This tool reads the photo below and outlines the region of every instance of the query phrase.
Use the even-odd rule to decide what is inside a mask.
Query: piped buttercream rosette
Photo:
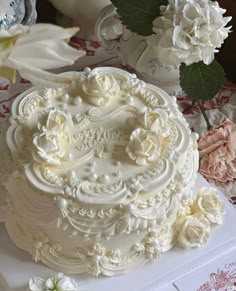
[[[87,77],[87,78],[82,85],[82,89],[85,94],[86,94],[88,101],[92,104],[96,106],[104,106],[108,103],[110,98],[113,96],[117,96],[120,92],[120,88],[117,82],[113,76],[107,74],[95,72],[91,72]]]
[[[182,205],[179,210],[177,222],[179,230],[178,242],[182,247],[187,248],[199,247],[204,244],[208,241],[211,225],[212,224],[222,224],[222,217],[224,213],[224,204],[219,199],[216,190],[213,188],[201,188],[197,194],[194,200],[189,200],[189,204],[187,201],[183,201]]]
[[[137,123],[140,127],[137,128],[131,133],[129,142],[126,148],[126,151],[131,159],[135,161],[137,165],[144,166],[156,161],[162,154],[168,144],[168,138],[170,134],[169,127],[167,126],[168,120],[168,115],[165,111],[160,109],[150,110],[146,109],[143,113],[139,114],[137,119]]]
[[[39,123],[38,127],[38,131],[33,135],[33,159],[38,162],[45,162],[51,165],[58,165],[62,162],[67,160],[68,158],[67,152],[63,148],[63,144],[66,144],[70,138],[68,134],[68,129],[72,124],[71,115],[64,112],[53,107],[43,118]]]

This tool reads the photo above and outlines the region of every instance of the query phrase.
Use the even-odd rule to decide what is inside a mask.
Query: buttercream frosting
[[[12,105],[12,115],[6,135],[7,145],[10,151],[8,159],[13,161],[12,170],[2,182],[7,191],[7,204],[4,220],[9,234],[16,245],[30,253],[35,261],[41,261],[52,268],[65,273],[79,273],[86,272],[95,276],[100,274],[111,276],[125,273],[140,265],[157,258],[176,244],[178,240],[184,247],[197,246],[206,241],[207,233],[201,234],[194,229],[195,225],[203,225],[206,220],[208,224],[220,222],[218,217],[222,208],[212,195],[202,194],[201,198],[194,199],[191,191],[198,167],[197,135],[192,134],[174,99],[158,88],[140,81],[136,76],[116,68],[97,68],[93,70],[87,69],[82,72],[70,74],[73,81],[69,86],[54,89],[52,88],[31,89],[18,96]],[[219,211],[214,214],[208,205],[218,205]]]

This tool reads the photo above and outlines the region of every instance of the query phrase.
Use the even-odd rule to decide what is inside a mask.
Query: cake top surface
[[[84,203],[97,204],[111,204],[128,203],[141,195],[157,192],[162,189],[175,175],[182,162],[183,155],[185,155],[191,141],[190,131],[176,104],[175,100],[160,89],[140,80],[134,75],[119,69],[103,67],[71,74],[71,84],[63,87],[31,89],[17,97],[13,104],[12,111],[11,124],[7,132],[7,143],[13,158],[19,170],[23,170],[29,182],[37,189],[52,195],[65,195]]]

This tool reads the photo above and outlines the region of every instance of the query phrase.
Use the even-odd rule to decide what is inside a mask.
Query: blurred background
[[[98,15],[99,8],[107,5],[110,2],[107,0],[71,0],[68,2],[87,2],[91,1],[91,5],[98,5],[95,3],[100,3],[99,7],[96,7],[96,11],[89,15],[89,10],[92,11],[91,9],[83,7],[83,11],[75,11],[73,14],[73,19],[69,17],[68,6],[65,10],[66,17],[63,13],[63,4],[59,4],[57,3],[64,1],[65,3],[69,0],[51,0],[54,4],[60,11],[55,8],[48,0],[38,0],[37,3],[38,18],[38,22],[46,22],[55,23],[59,24],[63,26],[70,26],[79,25],[81,29],[80,36],[86,38],[86,34],[90,34],[93,39],[91,28],[88,29],[88,27],[94,20]],[[227,15],[232,17],[231,23],[232,27],[232,31],[229,36],[226,40],[223,46],[220,50],[220,53],[216,54],[216,57],[225,69],[226,75],[230,80],[236,83],[236,0],[218,0],[221,7],[227,9]],[[78,17],[76,20],[76,13],[78,13]]]

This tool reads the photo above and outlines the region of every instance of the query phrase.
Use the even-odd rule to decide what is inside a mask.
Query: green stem
[[[207,125],[207,129],[210,130],[212,129],[212,127],[209,120],[203,107],[199,100],[196,101],[198,105],[201,112],[202,113]]]

